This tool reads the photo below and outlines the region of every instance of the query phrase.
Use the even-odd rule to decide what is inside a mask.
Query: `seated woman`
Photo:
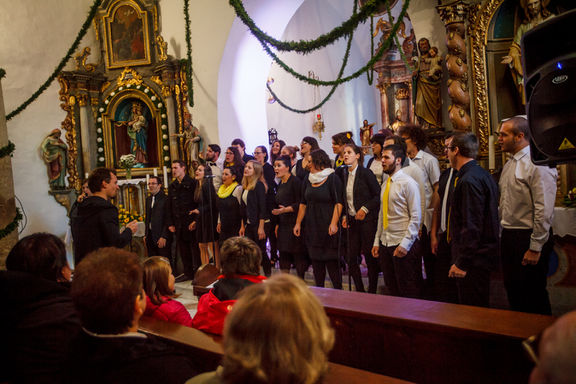
[[[0,295],[3,299],[2,312],[0,319],[0,360],[3,367],[0,371],[0,382],[21,383],[60,383],[64,372],[67,368],[65,362],[71,342],[80,331],[80,321],[69,294],[71,271],[67,263],[65,245],[58,237],[47,233],[37,233],[20,239],[7,256],[6,263],[7,271],[0,271]]]
[[[233,237],[224,241],[221,250],[222,275],[218,279],[213,288],[199,299],[197,310],[192,322],[192,327],[208,332],[221,335],[225,318],[236,301],[238,293],[246,287],[255,283],[259,283],[267,278],[259,275],[261,256],[260,248],[250,239],[241,237]]]
[[[173,299],[179,296],[174,293],[174,287],[175,279],[168,259],[158,256],[154,256],[145,260],[144,265],[144,290],[146,294],[146,309],[144,315],[153,317],[157,319],[180,324],[191,327],[192,319],[187,309],[179,302]]]
[[[222,366],[217,371],[202,374],[188,381],[187,384],[217,383],[254,383],[258,384],[273,383],[307,384],[320,383],[328,368],[328,354],[334,345],[334,332],[322,306],[303,281],[295,276],[287,274],[278,274],[269,279],[266,283],[253,285],[244,290],[231,313],[226,320],[223,343],[224,355]]]

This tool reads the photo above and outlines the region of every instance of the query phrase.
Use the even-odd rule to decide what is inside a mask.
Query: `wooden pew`
[[[527,383],[532,367],[521,346],[522,340],[541,331],[554,321],[555,317],[427,301],[311,287],[313,291],[321,301],[336,331],[336,344],[331,354],[330,361],[419,383]]]
[[[216,369],[222,357],[221,337],[208,334],[198,330],[180,325],[166,322],[147,317],[142,317],[140,323],[140,331],[160,337],[167,343],[173,346],[187,355],[201,371],[211,371]],[[324,379],[324,383],[367,384],[409,384],[409,382],[358,369],[335,363],[330,363],[329,371]]]

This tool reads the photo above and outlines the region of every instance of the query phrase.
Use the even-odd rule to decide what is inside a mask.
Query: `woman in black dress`
[[[301,236],[301,227],[303,220],[305,225],[304,238],[313,267],[315,282],[316,286],[324,287],[326,271],[327,269],[334,288],[342,289],[342,276],[339,263],[338,240],[339,222],[342,209],[342,198],[343,194],[341,181],[330,166],[330,159],[324,151],[319,149],[311,152],[310,174],[304,185],[296,223],[293,230],[295,236]]]
[[[270,214],[275,205],[275,196],[277,192],[277,186],[274,169],[272,165],[268,163],[268,152],[266,146],[256,146],[254,153],[255,160],[261,164],[263,169],[263,176],[267,186],[266,201],[266,207],[269,213],[270,221],[270,231],[267,233],[270,246],[270,257],[272,265],[274,265],[278,259],[278,252],[276,235],[274,229],[277,223],[276,221],[276,217]]]
[[[298,160],[296,164],[292,169],[292,174],[297,177],[303,182],[308,175],[309,161],[308,157],[311,151],[319,149],[318,141],[313,137],[307,136],[302,139],[301,144],[301,149],[300,151],[302,158]]]
[[[222,172],[222,184],[217,193],[217,206],[219,213],[219,218],[217,226],[217,231],[219,234],[219,240],[220,246],[227,238],[238,236],[241,227],[242,217],[241,203],[242,191],[242,186],[236,181],[238,178],[237,170],[234,168],[224,168]]]
[[[195,174],[195,178],[198,182],[194,191],[194,201],[198,204],[198,208],[189,213],[196,215],[196,232],[199,245],[201,262],[203,264],[208,264],[210,259],[210,255],[213,255],[216,266],[219,267],[219,246],[217,245],[218,235],[216,229],[218,216],[217,201],[217,196],[215,192],[211,176],[212,176],[211,167],[200,164],[196,169]]]
[[[263,169],[261,164],[255,160],[249,160],[244,169],[244,175],[242,183],[243,192],[242,197],[243,218],[239,236],[246,236],[255,242],[260,248],[262,252],[262,265],[264,273],[268,278],[271,274],[271,264],[266,251],[266,238],[270,228],[269,212],[266,206],[266,198],[267,188],[266,183],[263,177]]]
[[[369,272],[369,292],[376,293],[379,269],[377,259],[373,258],[371,252],[377,227],[377,222],[380,204],[380,186],[373,172],[363,166],[363,156],[362,149],[354,144],[346,144],[343,151],[343,159],[346,167],[339,168],[336,172],[342,180],[345,198],[344,213],[342,221],[343,227],[347,229],[345,233],[346,247],[346,261],[349,267],[349,274],[353,279],[357,291],[364,292],[364,287],[361,276],[359,265],[361,258],[361,254],[364,254]]]
[[[306,257],[304,256],[300,239],[294,235],[293,230],[296,220],[299,206],[301,199],[301,190],[302,186],[301,181],[290,173],[290,158],[286,156],[281,156],[275,162],[274,167],[276,175],[281,181],[276,196],[276,208],[272,210],[273,216],[277,217],[277,224],[275,230],[278,240],[278,248],[280,252],[280,269],[284,272],[289,273],[292,265],[296,268],[297,275],[303,279],[309,264]]]

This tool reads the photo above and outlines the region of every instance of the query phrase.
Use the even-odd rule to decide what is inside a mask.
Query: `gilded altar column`
[[[469,77],[468,75],[467,52],[465,37],[465,20],[469,7],[467,3],[461,0],[458,0],[445,5],[437,6],[437,10],[446,26],[447,43],[448,53],[446,59],[446,64],[449,75],[448,84],[448,91],[451,101],[449,108],[449,117],[454,130],[459,131],[470,131],[472,128],[472,122],[470,116],[470,98],[468,82]]]
[[[13,176],[11,160],[11,156],[7,154],[9,145],[6,123],[1,81],[0,75],[0,149],[4,149],[6,153],[0,156],[0,232],[8,226],[15,220],[16,214],[15,198]],[[0,239],[0,269],[4,269],[7,255],[18,239],[18,227],[9,234]]]
[[[388,105],[387,89],[389,84],[378,82],[377,87],[380,92],[381,115],[382,121],[382,129],[386,128],[390,125]]]
[[[90,122],[89,118],[90,108],[89,104],[90,102],[88,95],[79,95],[77,99],[78,100],[80,116],[80,133],[82,149],[82,164],[84,173],[88,173],[95,167],[96,161],[95,156],[96,152],[91,146],[93,139],[90,132]],[[83,174],[79,176],[82,180],[85,175]]]

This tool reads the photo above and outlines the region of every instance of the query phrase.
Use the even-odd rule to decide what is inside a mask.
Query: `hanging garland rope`
[[[307,53],[328,46],[344,36],[348,35],[357,28],[358,24],[364,21],[377,10],[378,5],[389,0],[368,0],[358,13],[354,15],[348,20],[328,33],[320,36],[314,40],[306,41],[307,40],[293,41],[280,41],[270,36],[260,29],[250,17],[247,13],[243,5],[242,0],[229,0],[230,5],[234,8],[236,14],[258,40],[263,41],[281,51],[294,51],[303,53]]]
[[[77,49],[82,39],[85,35],[87,31],[91,26],[91,24],[102,1],[103,0],[95,0],[90,10],[89,14],[75,40],[65,56],[60,62],[54,71],[46,81],[41,85],[37,91],[18,107],[13,111],[6,115],[6,120],[10,120],[15,116],[22,112],[25,109],[43,93],[51,84],[64,68],[67,63]]]
[[[7,156],[11,156],[15,149],[15,145],[13,142],[9,141],[8,140],[8,144],[5,146],[0,148],[0,158],[6,157]]]
[[[187,74],[188,96],[188,101],[190,106],[194,108],[194,93],[193,88],[192,69],[191,36],[190,26],[189,7],[189,0],[184,0],[184,9],[185,25],[185,29],[187,49],[187,57],[186,70]]]
[[[23,217],[19,208],[16,208],[16,214],[14,218],[11,223],[10,223],[4,228],[0,230],[0,239],[1,239],[7,236],[11,233],[18,228],[19,223],[22,219]]]
[[[370,26],[371,46],[371,57],[374,56],[374,18],[372,15],[370,18]],[[368,84],[371,86],[373,83],[373,68],[369,68],[371,69],[366,72]]]

